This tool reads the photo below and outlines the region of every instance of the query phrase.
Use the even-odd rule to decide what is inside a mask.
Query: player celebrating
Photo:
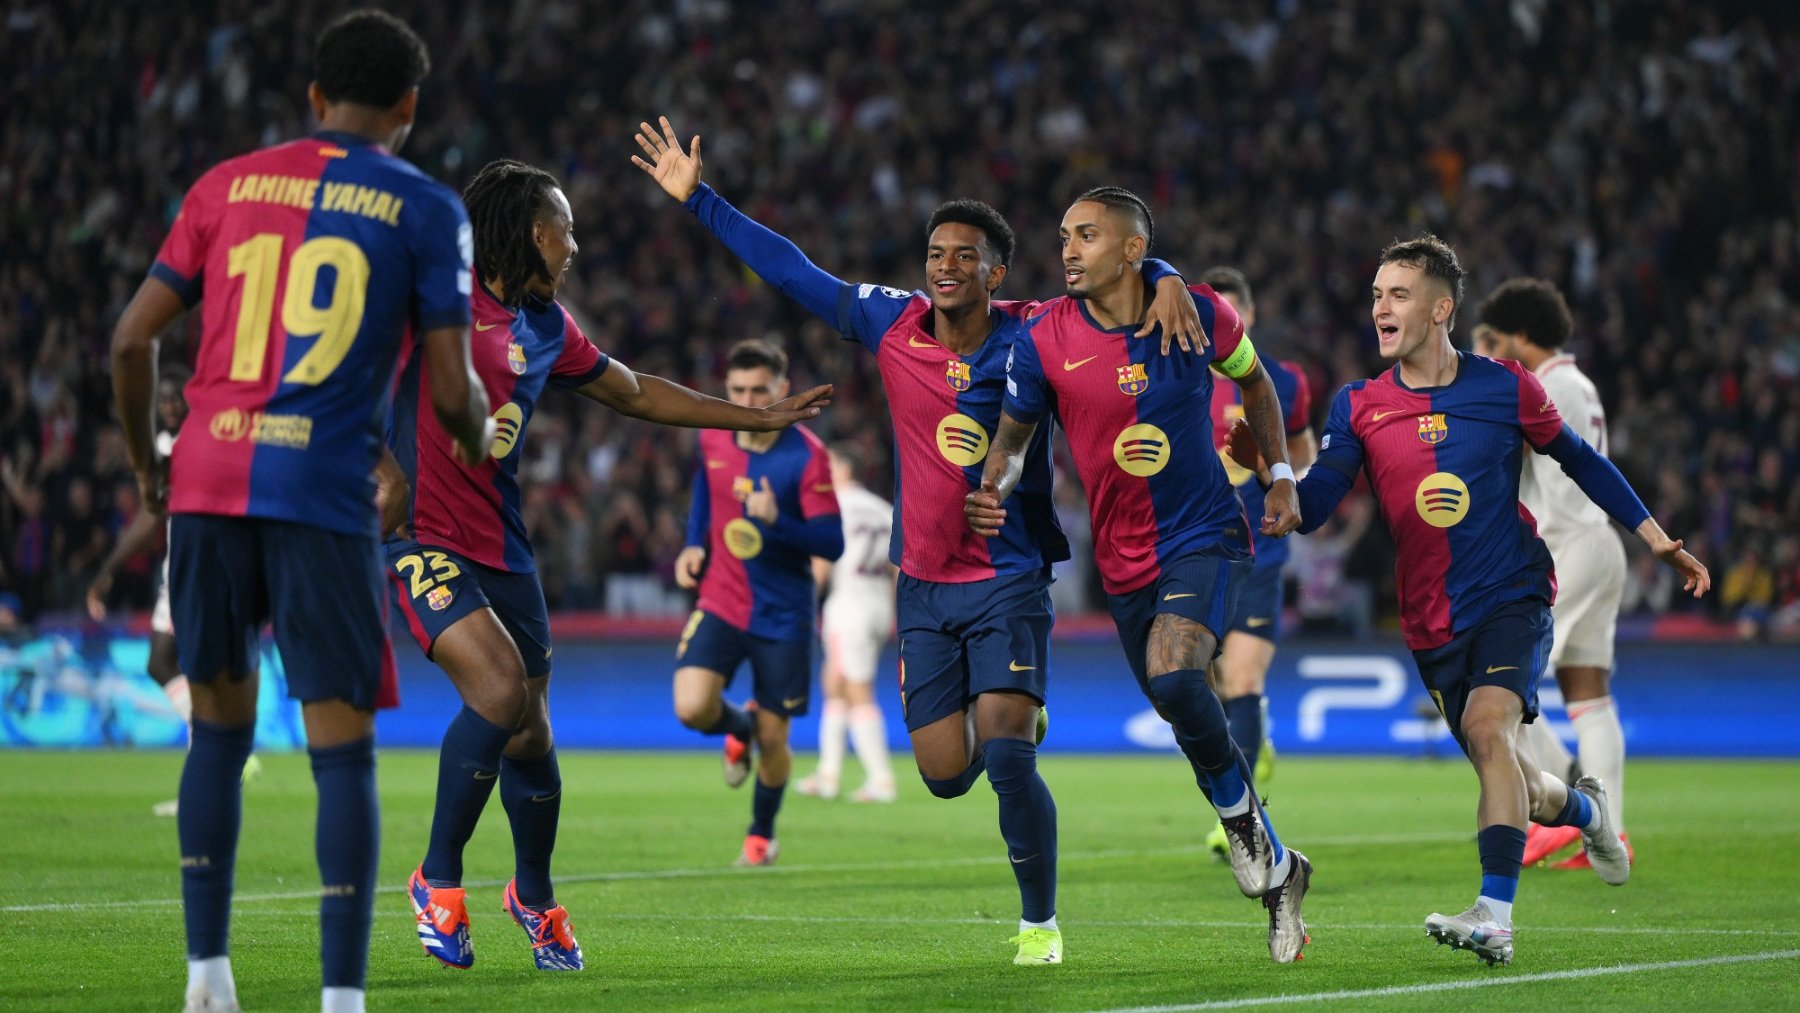
[[[1304,855],[1282,846],[1255,795],[1252,773],[1231,738],[1220,701],[1207,683],[1207,670],[1251,564],[1251,541],[1243,510],[1212,447],[1210,366],[1241,386],[1245,418],[1282,478],[1266,499],[1265,527],[1279,536],[1298,524],[1291,467],[1286,463],[1279,399],[1233,308],[1205,284],[1193,288],[1212,342],[1200,357],[1155,358],[1143,343],[1129,340],[1143,314],[1145,293],[1140,267],[1153,239],[1152,215],[1138,196],[1116,186],[1084,192],[1066,212],[1060,231],[1067,295],[1037,308],[1009,360],[1006,403],[979,489],[966,497],[965,512],[972,531],[988,538],[998,533],[1011,512],[1003,504],[1019,483],[1026,448],[1052,409],[1063,426],[1089,499],[1097,562],[1125,653],[1141,689],[1171,726],[1201,788],[1228,830],[1232,869],[1244,895],[1262,898],[1270,916],[1269,951],[1278,964],[1294,961],[1307,940],[1301,909],[1312,869]]]
[[[300,699],[319,802],[316,849],[323,887],[320,907],[324,1010],[362,1010],[379,834],[373,747],[374,709],[391,691],[392,659],[385,631],[373,482],[397,359],[410,331],[418,331],[434,374],[432,405],[466,459],[478,459],[487,446],[486,399],[472,381],[468,358],[469,226],[455,195],[394,155],[410,131],[428,59],[423,43],[403,23],[384,13],[360,10],[333,21],[319,37],[310,98],[321,132],[226,161],[203,175],[190,190],[146,280],[125,309],[113,339],[114,386],[122,425],[147,508],[161,509],[164,492],[150,437],[156,336],[187,307],[202,301],[203,327],[195,374],[186,391],[196,426],[174,446],[170,476],[172,612],[193,705],[192,737],[180,784],[178,824],[189,967],[188,1010],[238,1009],[226,944],[242,801],[239,776],[252,747],[257,705],[256,642],[271,618],[293,697]]]
[[[1281,570],[1290,555],[1286,539],[1266,539],[1256,546],[1253,566],[1240,591],[1237,607],[1227,621],[1219,656],[1211,668],[1211,681],[1222,702],[1233,740],[1245,754],[1258,785],[1266,790],[1273,769],[1274,749],[1268,741],[1264,692],[1280,629],[1283,606]],[[1265,358],[1261,360],[1282,405],[1288,460],[1297,473],[1303,473],[1316,454],[1317,442],[1310,423],[1311,393],[1304,372],[1295,364]],[[1227,476],[1239,492],[1247,516],[1261,517],[1264,495],[1250,472],[1231,461],[1224,445],[1232,422],[1244,416],[1241,389],[1233,384],[1213,398],[1214,435]],[[1215,267],[1203,273],[1200,279],[1236,311],[1248,337],[1258,315],[1247,277],[1234,267]],[[1221,821],[1207,837],[1208,847],[1221,858],[1229,854],[1229,839]]]
[[[549,870],[560,816],[561,782],[547,705],[551,650],[547,612],[520,508],[518,473],[524,430],[547,387],[567,388],[629,416],[666,424],[776,430],[817,413],[831,389],[814,389],[786,403],[742,408],[655,377],[637,374],[597,349],[554,298],[577,251],[571,209],[554,176],[518,162],[502,160],[483,167],[463,194],[474,233],[473,362],[499,427],[490,455],[470,467],[453,459],[453,440],[419,405],[432,379],[431,364],[414,364],[402,376],[389,433],[392,450],[415,489],[408,533],[385,545],[392,594],[422,650],[450,676],[464,703],[442,739],[436,803],[427,853],[408,883],[421,945],[446,965],[467,968],[474,960],[463,880],[463,851],[497,782],[516,850],[515,878],[503,890],[503,907],[526,932],[539,970],[580,970],[584,962],[565,908],[556,904]]]
[[[1053,615],[1048,588],[1052,563],[1068,558],[1068,544],[1055,521],[1047,435],[1030,442],[1009,520],[992,540],[973,536],[957,510],[961,497],[977,486],[989,441],[999,424],[1005,361],[1019,333],[1025,304],[993,301],[1013,254],[1014,234],[998,211],[978,201],[954,200],[935,209],[926,226],[925,293],[846,283],[813,265],[793,244],[745,216],[700,181],[699,137],[683,153],[666,118],[657,132],[644,123],[636,139],[649,159],[632,158],[763,278],[875,355],[893,418],[898,496],[890,559],[900,570],[896,594],[903,713],[920,776],[935,797],[963,796],[985,770],[998,797],[999,823],[1022,899],[1015,965],[1060,964],[1064,952],[1056,912],[1056,810],[1035,763],[1047,674],[1047,643]],[[1172,338],[1186,351],[1199,329],[1193,302],[1177,277],[1162,282],[1141,334],[1163,325],[1165,353]]]
[[[749,777],[754,743],[757,772],[750,823],[737,863],[764,867],[777,859],[775,823],[791,766],[788,738],[791,718],[808,712],[815,605],[812,559],[836,560],[844,551],[844,531],[825,446],[811,432],[796,426],[790,432],[742,434],[713,429],[702,431],[685,547],[676,560],[677,584],[699,590],[699,602],[680,639],[674,683],[675,712],[684,725],[707,734],[725,733],[725,781],[733,789]],[[733,404],[759,409],[787,396],[786,353],[765,342],[748,339],[731,348],[726,365],[727,395]],[[753,699],[745,708],[724,700],[723,691],[745,659],[752,665]]]
[[[1372,313],[1382,357],[1397,362],[1391,371],[1343,387],[1333,402],[1318,458],[1299,490],[1307,531],[1324,522],[1364,469],[1395,542],[1403,636],[1444,719],[1475,768],[1481,788],[1477,817],[1482,883],[1476,903],[1460,915],[1429,915],[1425,930],[1439,942],[1471,950],[1490,964],[1509,962],[1513,954],[1512,913],[1529,820],[1579,828],[1598,876],[1612,885],[1629,877],[1628,858],[1609,817],[1604,785],[1589,776],[1571,786],[1540,770],[1516,746],[1522,723],[1536,719],[1536,689],[1551,642],[1552,560],[1517,497],[1523,447],[1554,457],[1579,487],[1685,577],[1696,597],[1711,587],[1707,570],[1662,530],[1615,468],[1569,428],[1535,376],[1514,363],[1457,352],[1448,338],[1462,293],[1463,271],[1452,249],[1431,234],[1384,249],[1373,287]],[[1246,431],[1238,425],[1231,434],[1231,454],[1244,467],[1261,468]]]
[[[1609,687],[1617,616],[1626,573],[1624,549],[1604,510],[1580,492],[1573,482],[1543,458],[1533,454],[1526,459],[1519,493],[1552,557],[1557,579],[1553,637],[1549,660],[1576,733],[1582,771],[1597,776],[1606,787],[1609,817],[1632,855],[1622,819],[1624,735]],[[1503,283],[1480,306],[1481,324],[1486,328],[1492,357],[1515,359],[1537,378],[1569,427],[1603,456],[1607,451],[1605,412],[1594,385],[1578,366],[1573,355],[1561,351],[1574,325],[1565,300],[1553,285],[1540,279],[1518,278]],[[1578,841],[1576,828],[1531,825],[1523,862],[1531,865]],[[1527,733],[1538,760],[1554,761],[1546,769],[1567,770],[1570,757],[1546,722],[1532,722]],[[1591,862],[1585,850],[1555,866],[1566,869],[1588,868]]]
[[[825,697],[820,724],[819,767],[795,785],[799,793],[832,800],[838,793],[847,734],[864,769],[864,783],[849,796],[857,802],[892,802],[896,796],[895,778],[888,757],[885,722],[874,692],[874,676],[881,650],[892,635],[894,624],[894,569],[887,556],[892,530],[893,506],[858,482],[857,451],[850,444],[839,442],[828,447],[832,481],[837,490],[846,548],[835,566],[815,558],[815,579],[827,589],[821,620],[821,638],[826,656],[821,676]]]

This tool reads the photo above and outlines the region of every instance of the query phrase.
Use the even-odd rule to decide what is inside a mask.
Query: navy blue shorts
[[[1227,632],[1240,632],[1274,642],[1279,641],[1284,595],[1280,565],[1253,566],[1246,578],[1242,581],[1236,606],[1226,627]]]
[[[767,639],[739,629],[717,616],[697,609],[692,613],[677,648],[678,667],[697,667],[721,674],[729,686],[742,662],[750,661],[753,695],[759,708],[771,714],[792,717],[807,714],[813,667],[812,638],[793,641]]]
[[[1197,622],[1215,635],[1214,657],[1218,653],[1227,621],[1237,606],[1240,589],[1252,569],[1251,556],[1202,551],[1187,553],[1163,564],[1157,580],[1133,592],[1108,595],[1108,606],[1129,663],[1141,689],[1148,695],[1147,642],[1157,614],[1173,614]]]
[[[1459,745],[1467,753],[1468,746],[1459,722],[1470,694],[1476,686],[1501,686],[1514,692],[1524,703],[1524,722],[1533,722],[1538,714],[1537,688],[1548,663],[1553,631],[1550,605],[1537,597],[1502,604],[1481,621],[1438,648],[1413,652],[1422,679]]]
[[[901,700],[906,728],[912,732],[966,708],[968,700],[989,691],[1017,691],[1044,703],[1047,680],[1048,637],[1055,618],[1049,590],[1052,578],[1048,568],[1026,573],[1005,575],[970,583],[945,583],[920,580],[903,573],[898,577],[896,614],[899,639]]]
[[[293,522],[261,518],[179,513],[171,519],[169,554],[171,603],[182,669],[194,683],[247,679],[256,673],[262,627],[272,623],[275,643],[284,664],[289,696],[304,702],[342,700],[363,711],[398,703],[393,656],[387,634],[379,545],[374,535],[351,535]]]
[[[528,679],[549,675],[551,651],[547,608],[537,573],[512,573],[473,563],[457,553],[407,540],[392,540],[384,545],[390,596],[422,651],[429,657],[437,638],[461,619],[484,608],[491,608],[520,651]]]

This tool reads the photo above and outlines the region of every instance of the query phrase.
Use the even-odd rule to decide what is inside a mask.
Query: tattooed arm
[[[997,537],[1005,521],[1006,513],[1002,504],[1016,487],[1022,475],[1025,452],[1037,428],[1037,423],[1022,423],[1003,411],[999,428],[989,451],[980,487],[965,497],[965,515],[973,531],[984,537]]]
[[[1235,379],[1240,387],[1245,419],[1249,425],[1264,461],[1271,465],[1288,463],[1287,444],[1282,410],[1274,383],[1258,360],[1245,375]],[[1302,519],[1293,480],[1285,477],[1274,482],[1265,498],[1265,514],[1261,521],[1261,533],[1277,537],[1284,536],[1300,526]]]

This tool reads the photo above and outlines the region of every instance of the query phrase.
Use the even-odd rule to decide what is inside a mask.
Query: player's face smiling
[[[1426,275],[1420,267],[1391,261],[1379,268],[1372,290],[1372,318],[1378,333],[1379,353],[1386,360],[1402,359],[1426,344],[1433,337],[1435,322],[1434,315],[1443,299],[1440,285]]]
[[[550,190],[551,213],[533,222],[533,238],[551,280],[547,284],[540,278],[533,280],[527,287],[533,294],[545,298],[553,297],[560,288],[573,259],[579,248],[575,239],[572,212],[565,195],[558,187]]]
[[[927,290],[935,309],[948,313],[984,303],[1001,282],[1007,269],[998,263],[984,232],[976,226],[962,223],[944,223],[929,236],[926,266]]]
[[[1129,269],[1128,243],[1137,237],[1129,233],[1106,205],[1091,200],[1073,204],[1066,213],[1059,231],[1066,291],[1069,296],[1080,299],[1101,297],[1126,279]]]

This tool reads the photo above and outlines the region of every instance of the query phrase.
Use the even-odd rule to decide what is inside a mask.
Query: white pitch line
[[[1537,973],[1366,989],[1255,997],[1190,1004],[1130,1007],[1108,1010],[1103,1013],[1184,1013],[1195,1011],[1403,996],[1521,984],[1526,984],[1731,964],[1750,963],[1800,958],[1800,950],[1779,950],[1757,953],[1661,962],[1614,965]]]

